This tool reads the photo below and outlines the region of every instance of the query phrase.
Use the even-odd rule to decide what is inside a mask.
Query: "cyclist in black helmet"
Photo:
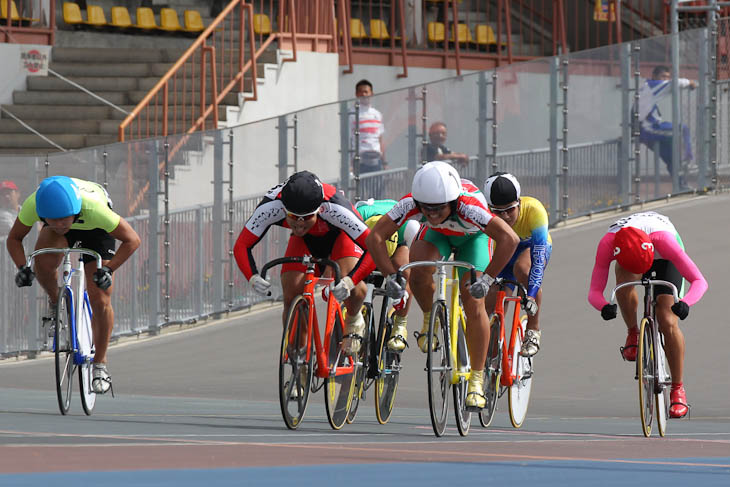
[[[291,234],[285,256],[304,256],[327,257],[338,262],[344,278],[332,290],[335,297],[344,302],[348,310],[343,347],[346,353],[358,353],[365,326],[360,310],[366,293],[366,286],[360,281],[376,268],[370,254],[365,251],[365,242],[369,229],[342,193],[338,193],[335,187],[321,182],[314,174],[308,171],[301,171],[294,174],[285,182],[271,189],[264,197],[246,223],[234,247],[234,254],[237,264],[256,292],[267,295],[272,284],[259,276],[252,254],[252,249],[263,237],[270,226],[276,225],[291,229]],[[304,291],[305,265],[291,263],[282,265],[281,272],[285,313],[293,299]]]

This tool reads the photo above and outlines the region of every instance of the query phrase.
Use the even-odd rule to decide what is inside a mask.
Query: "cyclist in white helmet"
[[[521,188],[519,182],[511,173],[497,172],[488,178],[485,183],[485,192],[490,211],[510,225],[520,238],[520,242],[513,256],[498,277],[516,280],[527,287],[528,299],[525,309],[528,315],[527,328],[521,350],[521,355],[531,357],[539,351],[541,334],[539,323],[539,312],[541,308],[542,292],[541,288],[545,269],[551,256],[552,242],[548,229],[548,214],[542,203],[535,198],[521,195]],[[485,300],[488,314],[493,314],[496,302],[496,291],[491,290]]]
[[[461,179],[455,169],[444,161],[434,161],[424,165],[414,176],[411,193],[404,196],[375,226],[366,240],[366,244],[381,272],[389,275],[386,286],[392,297],[397,298],[406,291],[393,276],[397,270],[388,259],[385,242],[408,218],[419,218],[424,222],[410,250],[409,261],[436,260],[449,257],[453,251],[455,259],[469,262],[477,268],[479,277],[474,285],[469,285],[468,280],[460,280],[462,302],[467,318],[467,339],[472,369],[467,392],[466,405],[471,408],[484,408],[486,404],[483,383],[483,368],[486,358],[488,339],[488,322],[483,299],[494,279],[510,259],[519,241],[514,231],[503,221],[490,213],[483,195],[471,181]],[[427,351],[427,330],[435,287],[433,279],[434,268],[418,267],[412,269],[409,281],[413,294],[424,313],[424,325],[420,333],[415,333],[421,351]],[[490,260],[490,237],[495,243],[494,254]],[[460,269],[460,276],[466,270]]]

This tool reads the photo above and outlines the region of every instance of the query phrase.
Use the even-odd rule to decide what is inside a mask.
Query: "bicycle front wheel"
[[[492,422],[496,408],[496,404],[499,396],[501,369],[502,344],[500,331],[501,327],[499,318],[496,314],[492,316],[490,323],[490,337],[485,368],[485,390],[486,406],[481,411],[479,417],[482,427],[488,427]]]
[[[91,415],[95,405],[96,395],[92,387],[92,375],[94,350],[93,333],[91,323],[91,318],[92,314],[88,303],[85,299],[81,311],[77,310],[77,337],[79,353],[83,361],[79,366],[79,378],[80,394],[82,407],[86,415]]]
[[[380,325],[377,364],[378,368],[378,376],[375,381],[375,408],[377,420],[380,424],[384,424],[388,422],[391,416],[393,409],[398,385],[400,368],[401,353],[390,350],[387,346],[387,342],[392,330],[393,324],[392,312]]]
[[[522,316],[519,324],[520,328],[516,336],[517,338],[511,351],[511,361],[514,378],[513,382],[509,389],[508,398],[510,417],[513,427],[517,428],[521,427],[527,414],[532,384],[532,358],[520,356],[520,352],[526,327],[527,317]]]
[[[658,378],[655,390],[658,432],[661,437],[665,437],[667,426],[667,420],[669,415],[671,375],[664,349],[663,338],[660,332],[658,335],[661,342],[656,345],[656,353]]]
[[[655,400],[654,395],[655,385],[654,368],[654,346],[652,334],[652,324],[646,317],[641,321],[637,359],[640,415],[641,419],[643,433],[645,437],[649,437],[651,433],[653,414],[653,409]]]
[[[364,304],[361,312],[366,325],[360,349],[356,357],[356,362],[355,383],[352,401],[346,421],[349,425],[353,422],[357,414],[359,404],[365,389],[365,382],[367,379],[367,375],[370,353],[370,348],[373,326],[373,312],[371,304]]]
[[[432,307],[429,326],[427,362],[428,395],[431,421],[435,435],[441,437],[444,433],[448,408],[448,393],[451,383],[451,370],[448,326],[446,305],[438,300]]]
[[[349,413],[355,388],[355,369],[354,360],[350,357],[345,355],[342,349],[342,341],[344,334],[344,328],[340,316],[336,314],[329,339],[328,360],[329,375],[325,380],[324,391],[327,417],[331,427],[336,430],[340,430],[345,423]]]
[[[280,352],[279,377],[279,399],[282,416],[287,427],[292,430],[298,428],[304,416],[308,402],[313,371],[313,351],[311,347],[312,341],[307,342],[309,307],[308,301],[302,296],[297,296],[290,306],[285,327],[283,331]]]
[[[55,319],[54,344],[56,388],[58,403],[61,414],[65,415],[69,412],[72,389],[72,378],[74,370],[74,344],[72,332],[72,294],[68,288],[64,287],[59,290]]]
[[[455,418],[458,430],[461,436],[467,436],[469,431],[471,422],[471,412],[467,410],[465,402],[467,393],[468,383],[465,376],[460,376],[458,382],[452,386]],[[457,352],[457,365],[460,371],[468,370],[469,366],[469,362],[468,349],[465,334],[465,323],[461,315],[456,326],[458,327],[456,348]]]

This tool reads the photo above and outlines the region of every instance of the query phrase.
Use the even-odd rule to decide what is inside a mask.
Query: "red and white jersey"
[[[381,113],[376,109],[371,106],[360,105],[359,114],[359,152],[377,152],[382,154],[380,142],[380,137],[384,134],[385,130]],[[350,116],[351,118],[350,122],[351,138],[354,150],[355,137],[354,137],[356,117],[353,110]]]
[[[477,186],[467,179],[461,179],[463,190],[456,200],[456,212],[451,214],[445,221],[437,225],[431,225],[423,217],[413,198],[411,193],[403,196],[387,214],[398,226],[402,225],[407,219],[420,217],[422,222],[433,230],[446,235],[459,236],[474,234],[478,232],[484,232],[487,225],[494,216],[488,209],[488,205],[484,196]]]

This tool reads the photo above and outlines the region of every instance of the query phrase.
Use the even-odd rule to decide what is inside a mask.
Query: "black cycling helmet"
[[[485,195],[489,206],[497,206],[509,204],[519,200],[521,190],[519,182],[512,174],[504,172],[496,172],[487,179],[485,183]]]
[[[283,186],[281,193],[281,200],[286,210],[298,216],[306,216],[317,212],[324,199],[324,189],[322,184],[318,177],[309,171],[300,171],[290,176]]]

